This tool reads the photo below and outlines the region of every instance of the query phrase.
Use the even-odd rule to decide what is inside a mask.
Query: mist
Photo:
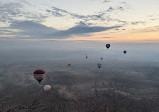
[[[112,43],[110,49],[107,50],[105,46],[106,42],[80,41],[27,41],[17,40],[19,41],[13,40],[4,40],[0,42],[0,60],[3,65],[11,63],[18,63],[23,62],[28,63],[36,61],[42,62],[43,61],[55,62],[55,65],[59,63],[59,62],[65,64],[67,63],[65,62],[73,62],[74,64],[78,64],[85,61],[85,55],[88,54],[90,63],[95,63],[100,62],[99,58],[103,57],[104,58],[104,62],[102,63],[105,63],[111,67],[114,62],[117,64],[116,67],[121,66],[123,66],[119,64],[118,66],[118,63],[129,64],[129,65],[133,64],[133,66],[137,66],[141,64],[146,64],[143,66],[154,66],[158,67],[158,62],[159,62],[158,58],[159,54],[158,49],[159,45],[157,44],[143,43]],[[127,50],[128,53],[125,55],[123,54],[123,50]]]
[[[158,105],[159,100],[154,98],[158,97],[159,92],[158,88],[159,84],[158,76],[159,72],[159,63],[158,59],[159,53],[157,49],[159,46],[158,44],[142,43],[110,43],[111,47],[107,50],[105,46],[106,42],[82,41],[40,41],[8,40],[0,41],[0,79],[0,106],[2,111],[9,111],[7,110],[29,112],[40,111],[46,111],[42,109],[46,109],[49,111],[53,111],[57,110],[60,112],[64,111],[69,112],[72,110],[79,111],[78,109],[88,110],[89,111],[94,108],[97,108],[97,112],[101,112],[105,104],[112,106],[115,101],[122,101],[122,107],[120,111],[113,111],[116,112],[125,112],[131,108],[126,104],[136,105],[136,103],[132,104],[132,102],[140,102],[139,108],[144,112],[149,109],[154,110],[154,109],[158,110]],[[42,69],[46,72],[46,76],[43,80],[40,85],[33,75],[33,72],[38,69]],[[52,88],[49,94],[45,94],[43,90],[43,86],[49,84]],[[101,108],[93,107],[87,102],[94,102],[97,106],[99,102],[103,102]],[[148,104],[154,102],[152,108],[144,107],[144,103]],[[120,102],[115,107],[109,108],[109,110],[119,108]],[[98,62],[102,65],[100,69],[97,65]],[[134,112],[136,108],[132,108],[130,112]],[[64,108],[57,108],[60,104]],[[127,54],[122,53],[127,49]],[[144,98],[150,98],[145,102]],[[69,62],[72,66],[68,67]],[[87,53],[88,59],[85,58]],[[122,111],[123,107],[126,111]],[[110,97],[111,94],[114,98]],[[100,59],[102,56],[103,60]],[[83,106],[84,103],[86,107]]]

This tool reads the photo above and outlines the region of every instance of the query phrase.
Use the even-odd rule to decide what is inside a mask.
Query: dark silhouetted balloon
[[[110,44],[106,44],[106,48],[109,49],[110,48]]]
[[[86,55],[86,59],[88,59],[87,53]]]
[[[35,71],[34,72],[34,78],[40,83],[45,77],[45,71],[41,70],[37,70]]]
[[[72,65],[70,64],[66,64],[70,67]]]
[[[101,57],[100,59],[102,60],[105,59]]]
[[[125,54],[128,52],[125,50],[122,52]]]
[[[101,64],[99,62],[97,65],[98,68],[101,68]]]

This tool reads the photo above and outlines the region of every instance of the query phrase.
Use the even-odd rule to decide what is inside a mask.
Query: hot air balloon
[[[122,52],[125,54],[128,52],[125,50]]]
[[[86,59],[88,59],[87,53],[86,55]]]
[[[105,59],[101,57],[100,60],[101,60]]]
[[[109,49],[110,48],[110,44],[106,44],[106,48]]]
[[[70,65],[72,64],[67,64],[68,67],[72,66]]]
[[[34,78],[40,83],[45,77],[45,71],[41,70],[37,70],[35,71],[34,72]]]
[[[101,64],[99,62],[97,65],[98,68],[101,68]]]
[[[49,85],[45,85],[43,88],[46,93],[49,93],[51,89],[51,86]]]

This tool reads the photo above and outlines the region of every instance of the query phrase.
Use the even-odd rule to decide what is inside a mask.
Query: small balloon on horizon
[[[110,48],[110,44],[106,44],[106,48],[109,49]]]
[[[122,52],[125,54],[128,52],[125,50]]]

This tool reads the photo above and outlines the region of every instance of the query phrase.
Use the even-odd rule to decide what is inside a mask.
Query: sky
[[[138,43],[159,43],[159,1],[157,0],[66,0],[6,0],[0,0],[0,40],[27,40],[32,41],[55,40],[61,40],[70,41],[74,40],[91,41],[114,42],[122,42],[131,43],[129,42]]]

